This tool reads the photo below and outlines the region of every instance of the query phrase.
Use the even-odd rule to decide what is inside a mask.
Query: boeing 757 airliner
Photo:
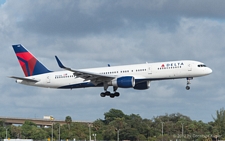
[[[186,89],[189,90],[190,88],[190,82],[194,77],[198,77],[208,75],[212,73],[212,70],[203,63],[197,61],[185,60],[173,61],[165,62],[149,63],[129,65],[117,66],[111,66],[98,68],[80,69],[74,69],[64,66],[57,56],[55,56],[57,62],[60,68],[64,69],[64,71],[51,71],[44,66],[41,62],[37,60],[35,56],[30,53],[27,49],[20,44],[16,45],[12,45],[17,57],[21,67],[26,77],[20,77],[12,76],[10,77],[16,79],[16,82],[22,84],[41,87],[63,89],[69,89],[91,87],[103,87],[105,91],[100,94],[101,97],[109,96],[112,98],[121,94],[116,90],[119,88],[132,88],[138,90],[144,90],[150,88],[150,82],[152,81],[174,79],[178,79],[187,78],[187,84]],[[113,94],[107,90],[109,86],[113,86]]]

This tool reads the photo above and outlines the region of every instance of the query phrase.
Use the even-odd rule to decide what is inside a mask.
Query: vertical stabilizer
[[[31,53],[24,47],[20,44],[16,44],[18,45],[12,45],[13,48],[15,52],[21,67],[26,77],[29,76],[41,74],[50,72],[52,72],[48,70],[42,63],[38,61],[32,53]]]

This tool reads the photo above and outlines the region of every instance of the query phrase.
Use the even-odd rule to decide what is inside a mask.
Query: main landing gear
[[[104,88],[105,92],[103,92],[99,95],[102,97],[109,96],[112,98],[121,96],[120,95],[120,94],[121,93],[117,92],[116,91],[118,87],[115,87],[114,85],[113,89],[114,93],[109,93],[111,92],[107,91],[108,85],[104,85]]]
[[[119,92],[111,93],[108,91],[104,92],[103,91],[100,95],[101,97],[110,96],[112,98],[116,97],[115,96],[117,97],[121,94]]]
[[[190,85],[189,87],[190,83],[191,85],[190,80],[194,79],[191,77],[189,78],[187,78],[187,83],[186,90],[190,90]]]

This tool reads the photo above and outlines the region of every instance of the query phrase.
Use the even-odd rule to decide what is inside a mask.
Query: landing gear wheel
[[[105,94],[106,96],[110,96],[112,94],[108,91],[106,91]]]
[[[111,93],[108,91],[104,92],[103,92],[99,95],[102,97],[109,96],[110,98],[119,97],[120,95],[120,93],[119,92]]]
[[[103,91],[100,95],[101,97],[105,97],[106,95]]]
[[[119,92],[115,92],[114,94],[117,98],[118,96],[119,98],[120,94]]]
[[[110,94],[110,98],[114,98],[116,96],[114,94]]]
[[[190,90],[190,86],[186,86],[186,90]]]

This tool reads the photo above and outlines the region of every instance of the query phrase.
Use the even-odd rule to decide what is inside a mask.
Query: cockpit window
[[[198,65],[198,67],[205,67],[207,66],[203,64],[199,64],[201,65]]]

